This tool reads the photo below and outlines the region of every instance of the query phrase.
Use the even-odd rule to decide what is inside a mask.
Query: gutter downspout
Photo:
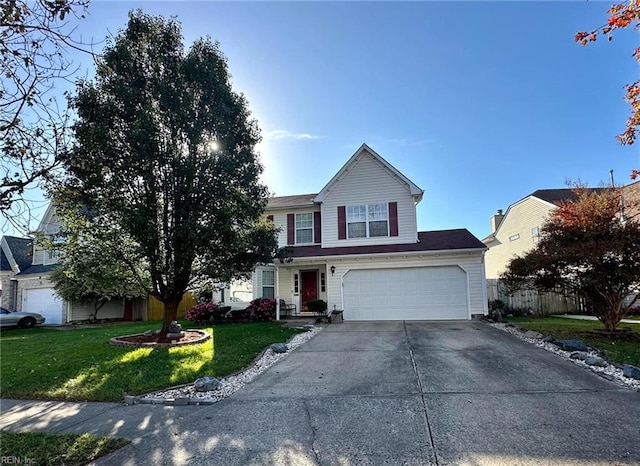
[[[280,305],[279,284],[279,268],[276,263],[275,268],[275,281],[276,309],[276,321],[280,321]]]

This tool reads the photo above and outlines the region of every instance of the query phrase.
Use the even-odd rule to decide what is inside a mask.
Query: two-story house
[[[17,242],[18,238],[5,237],[2,244],[7,241],[14,245],[12,250],[18,250],[18,244],[22,244],[22,249],[27,249],[26,260],[13,269],[7,284],[11,298],[9,309],[41,313],[46,319],[46,325],[58,325],[90,319],[94,311],[93,303],[68,302],[57,296],[50,278],[51,273],[57,266],[58,258],[56,253],[43,247],[39,242],[32,239],[20,239],[22,243]],[[113,299],[105,304],[99,311],[99,319],[122,318],[129,320],[142,317],[141,313],[144,307],[129,300],[119,299]],[[38,235],[43,235],[52,238],[60,231],[60,224],[56,217],[54,204],[50,203],[36,231]],[[5,295],[3,278],[3,305],[9,295]]]
[[[573,189],[542,189],[534,192],[510,205],[506,211],[499,210],[497,214],[491,217],[491,234],[482,240],[488,249],[485,256],[486,264],[486,278],[491,279],[496,279],[506,270],[506,266],[513,257],[522,255],[532,249],[538,241],[542,227],[560,203],[578,199]],[[637,219],[640,214],[640,182],[635,182],[622,188],[621,214],[625,220]]]
[[[423,198],[423,191],[364,143],[319,193],[270,198],[265,215],[280,228],[279,247],[289,247],[289,259],[255,269],[252,281],[254,297],[276,297],[296,306],[297,314],[305,314],[309,300],[324,299],[330,309],[344,310],[344,320],[401,320],[468,319],[486,314],[487,308],[484,262],[485,245],[465,229],[417,232],[416,206]]]

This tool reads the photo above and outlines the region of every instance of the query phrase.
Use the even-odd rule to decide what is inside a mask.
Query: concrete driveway
[[[122,436],[134,439],[132,444],[97,462],[102,465],[188,464],[193,465],[242,465],[261,464],[310,465],[452,464],[459,465],[593,465],[640,464],[640,393],[624,389],[558,357],[480,322],[371,322],[328,325],[322,332],[228,399],[209,407],[168,407],[151,405],[83,404],[38,403],[20,408],[3,399],[3,419],[8,409],[23,409],[8,428],[87,432]]]

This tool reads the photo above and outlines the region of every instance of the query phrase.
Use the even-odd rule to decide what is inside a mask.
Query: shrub
[[[215,311],[218,307],[218,304],[211,302],[204,302],[196,305],[188,309],[185,314],[185,318],[190,321],[195,322],[199,322],[207,320],[211,312]]]
[[[496,299],[488,302],[489,310],[493,311],[496,310],[501,310],[505,309],[505,304],[502,300],[498,299]]]
[[[309,302],[307,305],[309,312],[313,312],[318,314],[326,312],[327,308],[327,304],[324,300],[318,299],[319,300],[314,300]]]
[[[256,321],[267,322],[275,320],[276,307],[276,303],[275,299],[265,298],[259,298],[252,300],[247,309],[249,316],[250,320]]]

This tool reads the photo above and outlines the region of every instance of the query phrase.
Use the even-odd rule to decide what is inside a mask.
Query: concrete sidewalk
[[[287,356],[233,396],[211,406],[126,405],[109,403],[74,403],[1,400],[0,429],[90,433],[131,438],[133,443],[96,462],[100,465],[346,465],[412,464],[421,465],[583,465],[640,464],[640,393],[624,389],[554,355],[480,322],[374,322],[328,325],[319,335]]]

